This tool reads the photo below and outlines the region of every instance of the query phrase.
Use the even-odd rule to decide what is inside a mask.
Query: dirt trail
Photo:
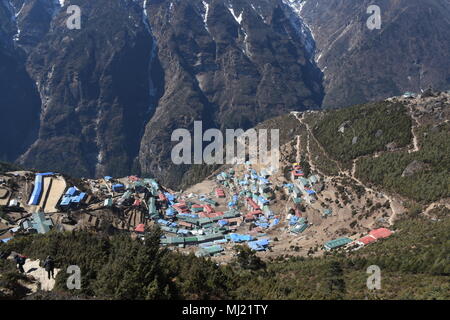
[[[355,181],[364,188],[366,192],[376,194],[378,193],[375,190],[369,187],[356,177],[355,172],[356,174],[356,162],[363,157],[359,157],[353,160],[352,168],[349,172],[342,169],[339,163],[335,160],[330,158],[325,151],[323,147],[318,141],[313,134],[311,129],[309,125],[303,121],[304,119],[304,113],[301,118],[298,117],[298,113],[293,113],[297,119],[300,123],[306,126],[308,134],[307,150],[309,161],[310,159],[310,165],[312,170],[317,172],[325,177],[325,176],[314,167],[312,160],[312,156],[309,147],[310,136],[312,136],[315,141],[324,154],[331,160],[335,162],[338,168],[340,173],[347,176]],[[381,194],[385,199],[389,201],[392,213],[389,219],[389,223],[392,225],[398,213],[398,211],[395,206],[393,198],[382,192]]]
[[[445,200],[440,200],[442,201],[435,202],[431,204],[425,209],[424,214],[427,214],[432,210],[439,206],[443,206],[447,208],[448,209],[450,209],[450,203],[449,203]]]
[[[300,148],[301,142],[300,135],[297,135],[297,143],[296,150],[297,148],[296,162],[299,163],[300,163],[301,159],[300,152]]]
[[[41,290],[47,291],[51,291],[54,288],[55,284],[55,279],[48,279],[48,277],[47,273],[44,268],[43,268],[39,266],[40,262],[40,260],[35,260],[27,259],[25,265],[24,264],[24,269],[27,275],[31,275],[32,276],[39,282]],[[61,269],[55,269],[54,274],[55,278],[58,273]],[[36,289],[34,285],[31,289],[32,291]]]
[[[413,137],[413,148],[409,150],[408,149],[408,153],[418,152],[419,151],[418,138],[414,130],[420,126],[420,123],[418,119],[414,114],[412,107],[412,105],[410,105],[409,108],[409,112],[411,117],[416,123],[417,124],[413,125],[411,129]]]
[[[307,128],[307,138],[306,149],[309,163],[311,171],[314,171],[325,177],[325,176],[315,165],[313,160],[312,162],[312,154],[310,151],[310,138],[312,135],[310,131],[309,125],[304,122],[303,121],[304,117],[304,113],[302,113],[302,118],[298,117],[299,113],[297,112],[292,112],[292,113],[296,118],[299,122]],[[297,162],[299,162],[300,156],[300,136],[297,136]]]

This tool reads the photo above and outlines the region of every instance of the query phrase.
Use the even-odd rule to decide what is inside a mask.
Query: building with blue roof
[[[231,233],[230,235],[229,233],[229,237],[232,242],[238,243],[242,242],[251,241],[254,239],[251,235],[245,235],[247,234],[242,235],[242,234]]]
[[[267,239],[262,239],[258,240],[249,242],[248,243],[249,248],[255,251],[264,251],[268,248],[269,244],[269,240]]]
[[[86,198],[87,198],[87,194],[81,191],[75,187],[70,187],[65,193],[62,198],[59,204],[59,205],[63,210],[78,206],[83,203]]]
[[[28,203],[30,205],[38,205],[40,201],[42,195],[43,189],[43,176],[39,174],[38,173],[35,177],[34,189],[33,190],[32,194]]]

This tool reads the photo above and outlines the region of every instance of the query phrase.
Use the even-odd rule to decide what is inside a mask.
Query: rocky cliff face
[[[339,0],[306,0],[299,13],[313,32],[317,47],[316,59],[324,74],[324,85],[326,93],[323,104],[324,107],[341,107],[402,94],[406,91],[418,92],[427,89],[430,85],[437,89],[446,90],[450,87],[450,33],[450,0],[382,0],[378,1],[362,0],[343,1]],[[367,13],[368,6],[377,4],[381,10],[381,30],[368,30],[366,23],[371,14]],[[285,0],[295,4],[301,0]]]
[[[203,128],[250,128],[264,120],[294,110],[316,109],[321,106],[326,92],[324,107],[341,106],[394,95],[406,90],[417,91],[432,84],[438,87],[449,84],[448,35],[449,13],[447,0],[379,1],[383,14],[382,30],[369,31],[366,27],[368,1],[272,0],[0,0],[0,110],[3,121],[0,127],[0,160],[13,161],[41,170],[51,169],[77,176],[126,175],[132,173],[155,176],[171,187],[179,185],[183,178],[195,174],[190,166],[174,166],[170,159],[172,131],[179,128],[193,129],[194,120],[203,120]],[[81,7],[81,30],[71,30],[66,27],[69,4]]]
[[[22,49],[17,47],[15,43],[17,41],[19,32],[15,11],[13,4],[7,0],[0,0],[0,117],[1,121],[0,128],[0,159],[5,160],[15,160],[20,154],[26,150],[36,137],[39,122],[38,118],[40,105],[39,95],[34,83],[26,71],[25,66],[26,55]]]
[[[190,167],[174,167],[170,160],[171,143],[170,138],[172,131],[178,128],[192,129],[194,120],[202,120],[204,128],[249,128],[263,120],[290,110],[301,110],[319,107],[323,96],[320,71],[311,58],[311,49],[306,47],[307,38],[300,30],[301,22],[282,1],[218,0],[151,1],[137,0],[60,1],[48,0],[2,0],[5,16],[9,23],[3,27],[3,38],[7,39],[9,53],[21,52],[23,58],[18,65],[30,79],[30,89],[20,93],[28,99],[34,94],[33,106],[25,106],[17,114],[30,114],[30,109],[35,111],[29,119],[39,123],[39,132],[35,130],[22,139],[27,147],[17,152],[13,144],[11,154],[2,149],[2,156],[7,160],[15,160],[21,154],[19,161],[28,167],[64,171],[76,176],[123,175],[134,172],[156,176],[170,185],[180,183],[180,177]],[[67,7],[73,3],[82,9],[82,29],[70,31],[65,24],[68,18]],[[2,104],[2,113],[11,116],[15,114]],[[25,81],[18,79],[10,84],[17,86]],[[5,90],[9,87],[4,84],[0,89]]]
[[[320,107],[322,95],[320,72],[310,59],[310,53],[305,46],[305,38],[297,28],[295,17],[290,16],[290,8],[280,1],[206,0],[208,1],[193,0],[189,1],[151,1],[146,8],[158,46],[158,54],[165,74],[164,93],[159,101],[154,117],[148,123],[141,145],[139,161],[143,172],[150,172],[172,184],[179,182],[184,169],[173,165],[170,160],[171,145],[169,136],[176,127],[192,129],[194,120],[203,120],[204,130],[210,127],[221,128],[249,128],[263,120],[291,110],[302,110]]]
[[[30,52],[27,63],[27,69],[37,84],[42,101],[39,134],[38,138],[20,160],[26,165],[41,168],[55,167],[56,170],[67,171],[75,175],[91,176],[109,173],[120,175],[127,174],[131,171],[133,162],[138,152],[143,130],[154,109],[149,92],[152,88],[150,69],[154,61],[154,43],[142,10],[137,4],[131,1],[117,1],[101,0],[95,1],[82,0],[73,2],[82,7],[82,28],[78,30],[71,30],[66,27],[67,15],[64,9],[59,9],[53,18],[51,28],[44,38]]]

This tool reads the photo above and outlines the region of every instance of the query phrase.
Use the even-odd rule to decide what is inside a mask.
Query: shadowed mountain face
[[[376,2],[368,0],[307,0],[302,9],[301,14],[313,32],[317,47],[316,59],[324,74],[324,85],[326,93],[323,104],[324,107],[340,107],[401,94],[407,91],[419,92],[426,89],[431,85],[436,89],[447,90],[450,86],[450,61],[449,57],[450,47],[450,0],[381,0]],[[367,13],[368,6],[377,4],[381,10],[381,30],[368,30],[366,23],[371,14]]]
[[[39,94],[34,84],[25,68],[25,54],[21,49],[14,46],[14,41],[17,31],[13,5],[5,0],[0,0],[0,117],[1,121],[0,128],[0,160],[14,160],[29,147],[36,135],[39,123],[39,113],[40,105]]]
[[[146,7],[158,48],[159,56],[165,76],[164,93],[159,102],[154,116],[147,125],[139,156],[139,162],[143,172],[150,172],[172,185],[179,182],[184,169],[173,165],[170,160],[171,145],[168,141],[173,130],[177,128],[192,129],[194,120],[203,120],[203,128],[240,128],[247,129],[259,122],[291,110],[302,110],[320,107],[322,95],[320,72],[310,60],[310,53],[305,46],[306,40],[299,30],[294,16],[290,18],[290,8],[277,1],[215,1],[153,1]]]
[[[4,16],[9,23],[3,27],[4,51],[19,61],[16,68],[22,68],[24,77],[29,77],[29,88],[23,87],[24,80],[18,79],[2,85],[1,90],[22,84],[21,92],[10,92],[13,97],[34,97],[33,105],[10,110],[7,103],[1,105],[4,116],[30,115],[30,119],[39,124],[39,131],[31,131],[31,125],[16,131],[22,134],[22,144],[27,143],[27,147],[19,152],[12,147],[12,153],[2,148],[2,156],[7,160],[17,160],[28,167],[63,171],[77,176],[124,175],[133,171],[158,177],[170,185],[176,185],[189,167],[173,167],[170,158],[172,131],[178,128],[192,129],[194,120],[203,120],[204,128],[249,128],[263,120],[293,110],[302,110],[319,107],[323,96],[320,71],[312,61],[312,51],[304,46],[308,39],[300,30],[301,22],[282,1],[208,1],[188,0],[182,1],[78,0],[58,2],[51,0],[1,0]],[[82,9],[81,30],[70,30],[66,24],[68,18],[67,7],[74,4]],[[2,68],[8,68],[6,74],[13,73],[14,64],[2,59]],[[21,52],[22,59],[13,56]]]
[[[249,128],[265,120],[293,110],[313,109],[340,106],[386,97],[408,90],[417,91],[431,84],[439,88],[449,84],[448,34],[449,12],[446,0],[408,1],[381,1],[383,29],[370,31],[366,26],[368,1],[307,0],[306,4],[296,0],[36,0],[0,0],[0,111],[3,121],[0,127],[0,160],[16,161],[28,167],[65,172],[75,176],[126,175],[132,173],[157,177],[170,186],[175,187],[190,180],[196,173],[191,166],[174,166],[170,158],[172,132],[179,128],[193,129],[194,121],[203,120],[203,128]],[[71,4],[81,7],[81,30],[70,30],[66,23],[71,14],[66,11]]]

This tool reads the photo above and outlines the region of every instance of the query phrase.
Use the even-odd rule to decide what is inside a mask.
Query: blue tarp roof
[[[171,207],[166,210],[166,215],[171,216],[175,215],[176,211],[176,210]]]
[[[234,233],[230,234],[230,240],[234,242],[239,242],[250,241],[254,239],[251,235],[242,235]]]
[[[39,202],[42,192],[43,184],[43,180],[42,175],[37,174],[35,178],[35,183],[34,187],[30,200],[28,204],[31,205],[37,205]]]
[[[271,226],[274,226],[278,224],[279,223],[279,219],[274,219],[272,223],[271,222]]]
[[[258,201],[259,201],[264,204],[268,203],[270,202],[263,197],[264,196],[260,196],[258,197]]]
[[[65,194],[71,196],[76,195],[74,194],[78,192],[76,191],[78,191],[76,187],[70,187]]]
[[[157,222],[159,224],[166,225],[170,225],[170,222],[162,219],[158,219]]]
[[[269,244],[269,240],[267,239],[260,239],[260,240],[248,242],[248,245],[252,250],[257,251],[262,251],[266,249]]]
[[[219,220],[218,223],[219,225],[223,226],[228,224],[228,221],[226,220]]]
[[[289,224],[292,225],[294,225],[298,222],[299,218],[300,217],[294,216],[292,217],[291,218]]]
[[[256,222],[255,224],[260,227],[264,228],[268,228],[269,226],[269,224],[265,222]]]

